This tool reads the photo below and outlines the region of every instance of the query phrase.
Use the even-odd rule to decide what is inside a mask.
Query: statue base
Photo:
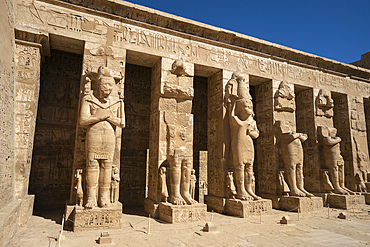
[[[226,203],[224,212],[229,215],[241,217],[245,218],[254,215],[258,215],[262,212],[264,213],[268,212],[272,210],[272,201],[267,199],[256,200],[252,201],[244,201],[236,199],[226,199]]]
[[[161,202],[159,203],[154,202],[150,199],[146,198],[144,201],[144,211],[149,214],[153,217],[169,223],[180,223],[196,221],[204,220],[206,218],[207,208],[206,204],[201,203],[197,203],[192,205],[174,205],[170,203]]]
[[[74,231],[83,231],[101,229],[117,229],[121,228],[122,224],[122,205],[119,201],[110,207],[102,208],[96,207],[92,209],[86,209],[82,207],[75,205],[66,205],[65,213],[66,219],[70,220],[66,222],[65,226],[70,229]]]
[[[323,206],[323,199],[320,197],[307,197],[287,196],[283,196],[280,198],[279,205],[281,210],[297,212],[299,207],[301,213],[318,211],[322,210]]]
[[[327,197],[327,203],[328,203],[330,207],[342,209],[350,209],[354,207],[355,208],[360,205],[363,204],[365,204],[365,196],[363,195],[346,195],[332,194],[328,194]]]
[[[365,193],[363,194],[365,198],[365,202],[366,204],[370,204],[370,193]]]
[[[207,206],[208,211],[212,211],[212,210],[219,213],[223,213],[225,209],[226,203],[227,198],[219,197],[217,196],[205,195],[204,199]]]

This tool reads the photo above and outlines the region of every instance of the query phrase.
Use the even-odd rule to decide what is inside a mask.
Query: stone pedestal
[[[363,194],[365,198],[365,202],[366,204],[370,204],[370,193],[366,193],[364,194]]]
[[[73,231],[81,231],[101,229],[117,229],[121,228],[122,224],[122,205],[119,201],[112,206],[113,207],[102,208],[86,209],[82,207],[74,205],[73,206],[69,205],[66,206],[66,218],[72,220],[72,227]]]
[[[225,212],[226,214],[245,218],[250,216],[253,215],[258,215],[262,212],[264,213],[268,212],[272,210],[272,201],[267,199],[265,199],[254,201],[244,201],[236,199],[226,199]]]
[[[206,217],[207,209],[207,205],[205,204],[199,203],[191,205],[174,205],[170,203],[165,203],[161,202],[158,206],[158,218],[166,222],[173,223],[181,223],[195,221],[204,220]]]
[[[343,195],[333,194],[329,194],[327,197],[327,201],[330,206],[331,207],[343,209],[351,209],[352,207],[356,208],[358,206],[362,204],[365,204],[365,196],[363,195]]]
[[[308,212],[312,212],[321,210],[323,207],[323,199],[320,197],[304,197],[288,196],[284,196],[280,198],[280,200],[279,205],[281,210],[298,212],[298,208],[299,208],[301,213]]]
[[[144,201],[144,212],[149,213],[151,217],[158,218],[158,205],[159,207],[158,203],[156,203],[150,199],[149,198],[145,198]]]
[[[223,213],[225,209],[226,201],[227,198],[220,197],[216,196],[206,195],[205,198],[205,202],[209,211],[213,211],[212,210],[219,213]]]

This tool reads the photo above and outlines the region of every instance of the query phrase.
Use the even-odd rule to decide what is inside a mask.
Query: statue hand
[[[111,117],[108,115],[104,115],[106,116],[100,116],[98,117],[100,121],[103,121],[108,119],[109,118]]]

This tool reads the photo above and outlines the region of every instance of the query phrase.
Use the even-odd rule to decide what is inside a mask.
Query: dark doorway
[[[74,148],[75,141],[78,106],[82,61],[82,55],[64,52],[52,49],[50,57],[46,57],[41,65],[40,86],[40,90],[35,133],[31,172],[30,177],[29,194],[35,194],[35,199],[34,210],[53,209],[63,209],[66,201],[69,197],[71,182]]]

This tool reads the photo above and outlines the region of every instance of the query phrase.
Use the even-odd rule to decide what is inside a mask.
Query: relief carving
[[[83,170],[81,169],[77,169],[76,172],[75,176],[77,181],[77,184],[75,188],[76,190],[76,205],[80,206],[81,208],[83,205],[83,196],[82,179],[82,174]]]
[[[276,92],[274,97],[275,101],[275,110],[282,111],[294,112],[296,108],[295,105],[295,99],[294,101],[295,96],[294,92],[286,82],[282,81],[279,86],[278,90]]]
[[[316,99],[316,115],[319,116],[324,116],[328,118],[330,118],[334,116],[334,112],[333,110],[334,106],[334,102],[330,95],[330,92],[326,90],[320,89],[319,93]]]
[[[345,177],[344,170],[344,161],[341,155],[340,150],[340,146],[341,138],[336,136],[338,129],[324,126],[318,126],[318,133],[322,148],[323,155],[325,162],[326,167],[329,169],[329,177],[334,188],[334,193],[347,195],[355,193],[345,187],[345,183],[344,178]]]
[[[293,127],[291,122],[285,121],[276,121],[276,126],[277,132],[280,142],[280,146],[281,156],[284,164],[286,175],[290,189],[290,194],[293,196],[297,196],[306,197],[304,196],[312,197],[313,195],[304,189],[303,163],[304,157],[302,143],[307,140],[308,136],[303,133],[297,133],[293,131]]]
[[[112,169],[111,184],[110,193],[111,191],[110,198],[111,203],[115,203],[118,202],[119,196],[119,191],[120,177],[120,173],[119,169],[116,165],[112,165]]]
[[[84,208],[92,208],[97,206],[97,200],[100,207],[107,207],[111,205],[110,194],[110,190],[112,174],[112,166],[116,143],[116,134],[119,129],[125,127],[124,103],[122,98],[123,94],[117,86],[108,68],[100,67],[98,71],[97,86],[97,90],[91,90],[86,85],[86,91],[82,100],[79,123],[83,125],[87,126],[86,141],[86,187],[87,201]],[[91,78],[86,80],[86,84],[91,84]]]

